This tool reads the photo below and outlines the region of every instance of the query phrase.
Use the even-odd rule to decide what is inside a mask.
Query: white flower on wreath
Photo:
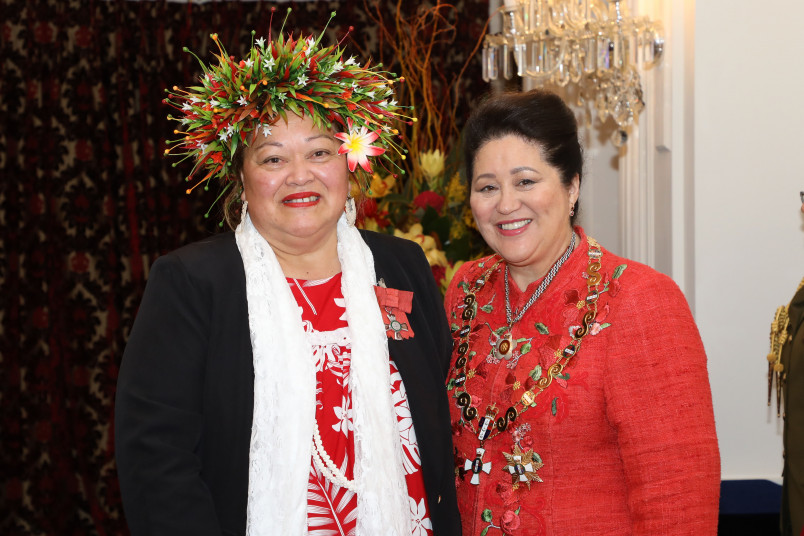
[[[425,517],[427,512],[423,497],[417,504],[415,499],[409,497],[409,503],[411,514],[412,529],[411,534],[413,536],[427,536],[428,530],[432,530],[432,523],[429,518]]]
[[[339,431],[344,433],[344,435],[348,435],[348,432],[354,430],[352,419],[353,417],[351,407],[350,409],[348,399],[344,399],[344,406],[337,406],[333,408],[335,415],[338,420],[332,427],[337,432]]]

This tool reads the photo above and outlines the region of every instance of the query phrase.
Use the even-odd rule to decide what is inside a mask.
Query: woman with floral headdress
[[[392,75],[345,58],[340,47],[322,47],[316,37],[257,39],[243,61],[235,61],[221,48],[218,65],[207,66],[199,85],[183,92],[175,87],[168,102],[182,112],[182,137],[176,144],[195,158],[203,182],[218,178],[231,190],[223,210],[233,229],[160,257],[155,263],[122,361],[116,401],[116,452],[123,502],[133,535],[282,535],[315,534],[398,535],[459,534],[447,400],[443,388],[452,344],[438,292],[422,250],[412,242],[355,229],[349,178],[362,182],[372,172],[370,159],[395,148],[393,122],[400,112],[393,98]]]

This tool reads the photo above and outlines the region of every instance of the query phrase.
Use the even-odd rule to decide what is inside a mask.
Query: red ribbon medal
[[[382,314],[387,336],[397,341],[414,337],[414,333],[409,323],[406,313],[411,313],[412,305],[413,292],[378,286],[374,286],[375,292]]]

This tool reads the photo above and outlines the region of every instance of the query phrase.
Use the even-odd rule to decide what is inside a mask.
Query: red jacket
[[[458,499],[465,535],[663,535],[715,535],[717,531],[720,463],[704,347],[684,297],[672,280],[650,268],[603,250],[600,290],[596,314],[577,354],[527,410],[517,401],[556,360],[586,311],[588,250],[587,238],[579,227],[580,243],[539,298],[512,329],[514,353],[506,360],[491,351],[506,325],[502,263],[477,294],[477,315],[472,324],[466,383],[456,386],[454,367],[448,381],[456,458]],[[460,338],[465,295],[490,263],[489,258],[461,266],[446,295],[446,306],[455,339]],[[483,458],[476,463],[480,420],[489,410],[500,418],[512,404],[520,414],[504,431],[485,441]],[[510,281],[511,310],[520,310],[541,281],[536,281],[523,293]],[[456,398],[463,390],[469,394],[479,415],[467,425]],[[477,484],[470,483],[477,470]]]

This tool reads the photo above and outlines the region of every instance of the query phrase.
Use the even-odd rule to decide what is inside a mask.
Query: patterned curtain
[[[172,166],[162,155],[174,127],[162,102],[165,87],[192,84],[200,71],[194,58],[181,50],[185,46],[208,60],[214,47],[208,35],[217,31],[232,55],[242,55],[254,29],[267,36],[271,11],[271,2],[214,2],[198,5],[156,1],[138,2],[91,0],[0,0],[1,45],[0,100],[0,463],[0,534],[109,535],[127,534],[116,477],[113,443],[113,405],[118,364],[145,285],[149,267],[158,255],[219,230],[220,212],[204,217],[218,193],[211,191],[185,195],[182,180],[188,165]],[[351,40],[363,47],[346,44],[356,55],[380,57],[377,33],[361,0],[295,2],[286,27],[316,34],[335,10],[338,15],[327,31],[331,40],[340,38],[353,26]],[[460,36],[479,36],[487,19],[487,0],[456,1]],[[459,69],[470,55],[475,39],[458,39],[441,55],[444,70]],[[487,88],[479,77],[479,60],[473,59],[464,75],[463,94],[480,96]],[[397,0],[368,0],[392,20]],[[279,4],[272,28],[278,30],[288,4]],[[403,13],[422,3],[403,1]],[[463,116],[471,103],[465,98],[458,116]]]

